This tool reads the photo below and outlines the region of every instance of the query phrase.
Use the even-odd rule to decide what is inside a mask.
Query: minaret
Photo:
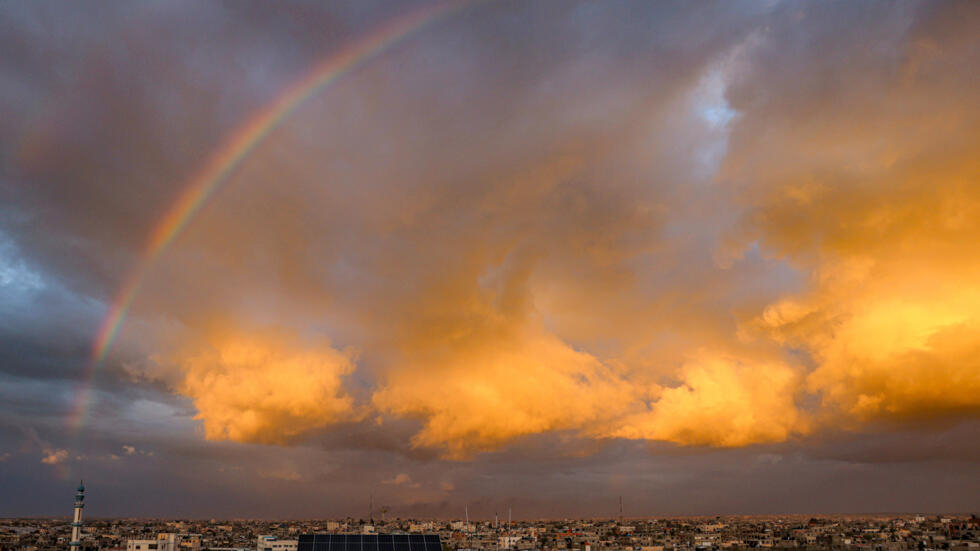
[[[80,536],[81,538],[82,515],[82,510],[84,507],[84,484],[80,481],[74,503],[74,518],[72,524],[72,532],[69,551],[79,551],[81,545]]]

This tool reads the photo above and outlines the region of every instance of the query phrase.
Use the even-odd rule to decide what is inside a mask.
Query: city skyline
[[[84,478],[88,517],[231,518],[361,518],[375,506],[402,517],[479,518],[512,508],[515,518],[615,518],[621,499],[630,518],[750,514],[971,513],[980,509],[980,106],[980,3],[967,1],[827,2],[772,0],[697,3],[431,0],[291,1],[278,3],[110,3],[8,2],[0,14],[0,517],[67,516],[66,496]]]
[[[634,520],[574,520],[516,522],[509,524],[408,520],[371,524],[343,521],[254,521],[123,519],[96,521],[82,539],[81,551],[123,548],[127,551],[341,551],[415,551],[457,549],[486,549],[528,551],[536,549],[590,551],[594,549],[631,549],[635,551],[679,551],[752,548],[859,551],[866,550],[904,551],[909,549],[963,551],[975,548],[980,534],[980,516],[909,516],[830,518],[779,516],[764,518],[729,517]],[[0,545],[14,549],[56,550],[65,537],[55,521],[43,519],[7,519],[0,527]]]

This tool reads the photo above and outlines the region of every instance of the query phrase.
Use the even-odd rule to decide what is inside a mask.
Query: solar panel
[[[441,551],[441,545],[440,536],[433,534],[386,534],[372,535],[350,534],[306,534],[298,536],[298,551]]]

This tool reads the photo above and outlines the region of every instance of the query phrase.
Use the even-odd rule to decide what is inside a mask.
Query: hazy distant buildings
[[[0,519],[0,551],[64,551],[73,540],[82,544],[70,547],[76,551],[763,551],[980,551],[980,518],[965,515],[927,516],[902,516],[802,517],[797,516],[627,519],[574,519],[523,521],[504,524],[490,521],[395,519],[387,521],[348,519],[329,522],[315,519],[295,521],[124,519],[93,518],[88,514],[84,532],[63,518]],[[432,531],[411,533],[429,525]],[[327,533],[326,526],[338,528],[335,533]]]

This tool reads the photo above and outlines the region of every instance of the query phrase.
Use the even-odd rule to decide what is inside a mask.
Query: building
[[[157,540],[137,540],[131,539],[127,541],[127,551],[156,551],[158,548]]]
[[[197,534],[159,533],[156,539],[136,540],[131,539],[127,541],[127,551],[200,551],[201,537]]]
[[[297,551],[298,540],[279,540],[277,536],[265,535],[259,535],[257,541],[256,551]]]
[[[74,513],[71,532],[71,540],[69,544],[70,551],[78,551],[81,545],[82,510],[84,507],[84,486],[81,480],[77,490],[74,505]]]

